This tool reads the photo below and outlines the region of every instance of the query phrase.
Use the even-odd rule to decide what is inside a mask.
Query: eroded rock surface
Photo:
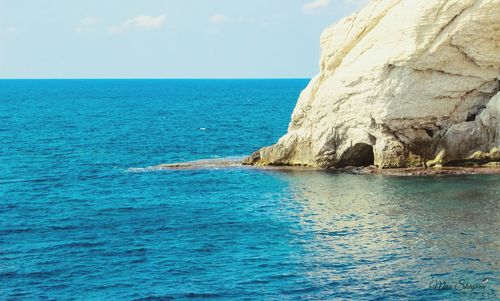
[[[322,54],[319,73],[302,93],[294,110],[287,134],[274,145],[260,149],[245,160],[245,164],[264,165],[300,165],[322,167],[360,166],[373,164],[382,168],[418,166],[425,162],[434,165],[465,161],[482,154],[481,163],[497,160],[500,141],[500,0],[375,0],[358,13],[346,18],[326,29],[321,37]]]

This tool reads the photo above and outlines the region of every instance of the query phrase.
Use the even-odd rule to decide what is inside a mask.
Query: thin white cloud
[[[157,28],[161,26],[165,23],[166,19],[166,15],[153,16],[141,15],[134,18],[126,20],[123,25],[126,27],[131,27],[150,28]]]
[[[166,15],[150,16],[144,15],[140,15],[133,18],[128,19],[121,24],[112,26],[108,28],[108,31],[112,33],[117,33],[125,31],[131,29],[156,29],[161,27],[166,21]]]
[[[17,27],[13,26],[11,26],[4,28],[0,28],[0,36],[1,38],[6,37],[10,37],[16,35],[19,31]]]
[[[220,29],[218,28],[213,27],[209,27],[204,30],[208,35],[219,35],[220,33]]]
[[[318,10],[326,7],[329,6],[330,2],[330,0],[314,0],[316,1],[309,2],[304,4],[302,8],[304,12],[310,12]]]
[[[224,28],[219,25],[230,23],[236,25],[241,24],[239,25],[244,25],[253,24],[257,21],[255,18],[246,16],[230,17],[226,15],[220,14],[214,14],[209,17],[210,26],[204,29],[205,33],[212,35],[218,35],[222,33]]]
[[[96,31],[101,22],[100,18],[90,16],[92,17],[87,17],[81,20],[79,24],[74,28],[74,32],[76,33],[80,33],[91,32]]]
[[[237,19],[239,23],[245,23],[249,24],[254,23],[256,22],[255,18],[251,17],[241,16],[239,17],[237,18],[239,19]]]
[[[6,30],[7,33],[10,34],[15,34],[18,30],[16,27],[12,26],[10,28],[9,26]]]
[[[209,17],[209,20],[212,25],[219,25],[229,23],[247,24],[251,24],[256,22],[255,18],[242,15],[241,15],[237,17],[230,17],[226,15],[222,14],[214,14]]]
[[[226,16],[222,14],[215,14],[210,17],[210,21],[212,24],[219,25],[225,23],[229,21],[229,17]]]

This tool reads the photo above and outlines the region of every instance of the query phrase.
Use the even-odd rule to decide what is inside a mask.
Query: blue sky
[[[318,70],[319,50],[319,35],[325,27],[360,8],[364,0],[170,0],[0,0],[0,78],[263,78],[312,77]]]

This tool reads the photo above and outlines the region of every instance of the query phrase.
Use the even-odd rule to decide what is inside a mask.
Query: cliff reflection
[[[320,285],[328,285],[339,292],[352,290],[352,283],[363,289],[380,289],[393,290],[394,286],[416,286],[426,289],[430,280],[439,277],[476,280],[491,277],[498,268],[497,254],[499,242],[497,232],[500,218],[497,206],[500,190],[490,188],[499,183],[499,176],[421,177],[393,177],[370,175],[361,176],[312,171],[285,171],[277,175],[288,182],[294,200],[290,206],[295,206],[295,213],[300,221],[301,226],[298,244],[308,251],[303,264],[313,268],[310,277]]]

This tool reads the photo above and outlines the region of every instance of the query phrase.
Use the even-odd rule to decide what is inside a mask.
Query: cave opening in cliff
[[[358,167],[363,166],[369,166],[374,164],[374,157],[373,146],[365,143],[358,143],[346,150],[341,157],[338,164],[339,167],[354,166]]]

